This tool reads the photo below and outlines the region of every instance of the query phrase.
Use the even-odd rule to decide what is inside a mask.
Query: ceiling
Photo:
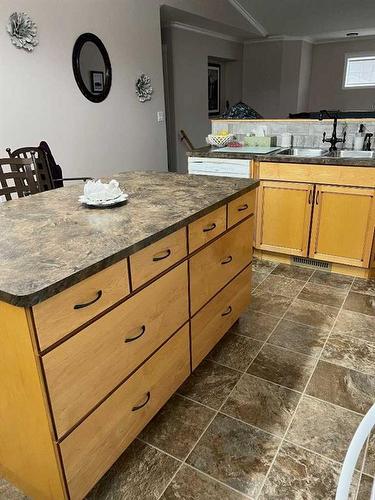
[[[375,35],[375,0],[238,0],[239,4],[257,20],[265,29],[269,35],[282,35],[296,37],[305,37],[317,40],[335,38],[346,36],[347,32],[358,32],[360,36]]]
[[[188,28],[196,28],[208,34],[221,34],[225,37],[236,39],[240,41],[278,37],[305,39],[314,42],[319,42],[337,39],[345,39],[348,32],[357,32],[360,37],[375,36],[375,0],[214,0],[200,0],[206,9],[201,9],[202,16],[187,10],[170,6],[170,4],[180,7],[188,6],[190,2],[171,1],[168,6],[162,6],[162,24]]]

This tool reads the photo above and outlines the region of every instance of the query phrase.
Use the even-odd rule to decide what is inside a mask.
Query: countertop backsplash
[[[298,147],[320,147],[327,150],[331,144],[322,142],[323,132],[326,132],[327,137],[331,136],[333,125],[333,120],[324,120],[320,122],[317,120],[307,120],[302,122],[298,120],[272,121],[267,121],[247,120],[242,122],[229,120],[212,121],[212,133],[215,134],[224,129],[231,133],[235,134],[240,141],[246,134],[254,133],[261,136],[264,129],[266,136],[277,136],[277,145],[281,147],[281,135],[287,132],[291,133],[293,137],[293,146]],[[344,131],[346,131],[346,141],[344,145],[338,142],[337,147],[351,149],[353,148],[354,136],[362,122],[365,126],[365,133],[369,132],[375,134],[375,121],[369,121],[359,119],[355,121],[342,119],[338,120],[337,131],[337,136],[342,137]],[[372,149],[374,149],[374,144],[372,141]]]

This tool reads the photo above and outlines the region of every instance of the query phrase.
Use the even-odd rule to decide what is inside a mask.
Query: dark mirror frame
[[[76,82],[80,90],[85,97],[92,102],[102,102],[108,95],[110,91],[112,80],[112,71],[110,59],[107,51],[101,40],[95,35],[91,33],[84,33],[79,36],[74,45],[72,59],[73,70]],[[82,78],[80,68],[80,55],[83,45],[87,42],[91,42],[95,44],[99,50],[103,58],[105,66],[104,81],[104,88],[102,92],[98,94],[93,94],[86,86]]]

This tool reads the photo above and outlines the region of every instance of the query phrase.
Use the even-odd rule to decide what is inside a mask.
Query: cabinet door
[[[256,248],[281,253],[300,256],[307,256],[307,252],[311,217],[313,192],[313,184],[267,181],[262,181],[258,193],[257,225],[256,238]]]
[[[316,187],[310,249],[309,257],[355,266],[368,267],[369,263],[374,232],[374,198],[375,190],[371,189],[323,185]]]

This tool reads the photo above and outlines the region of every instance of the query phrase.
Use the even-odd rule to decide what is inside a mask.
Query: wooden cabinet
[[[257,167],[255,173],[262,179],[258,192],[255,247],[260,250],[304,257],[331,262],[340,265],[353,266],[367,268],[371,268],[371,253],[374,245],[375,229],[375,203],[374,198],[375,168],[315,165],[262,162]],[[345,272],[341,266],[340,272]]]
[[[182,259],[187,256],[187,245],[186,228],[183,228],[150,245],[141,250],[130,257],[130,265],[132,286],[133,290],[146,283]]]
[[[222,233],[226,230],[227,223],[226,206],[223,206],[191,223],[188,227],[189,248],[190,254],[196,250]]]
[[[129,286],[127,264],[126,260],[119,262],[71,287],[64,291],[33,307],[33,312],[38,338],[39,347],[42,351],[68,334],[96,316],[129,294]]]
[[[258,204],[257,215],[258,213],[256,236],[256,247],[260,249],[300,256],[307,256],[310,223],[312,208],[313,188],[312,184],[269,181],[263,181],[258,191]]]
[[[191,319],[192,366],[194,370],[198,365],[224,335],[238,318],[242,312],[250,302],[249,283],[251,282],[251,268],[247,267],[217,295]]]
[[[37,358],[34,354],[34,349],[30,327],[30,316],[27,310],[0,301],[0,374],[1,386],[0,409],[0,474],[16,485],[27,494],[27,498],[46,500],[62,500],[67,498],[61,473],[61,468],[57,458],[57,450],[51,435],[49,414],[46,410],[46,394],[42,381]],[[6,500],[5,491],[3,496],[0,492],[0,497]]]
[[[188,286],[187,263],[184,262],[96,321],[42,357],[57,433],[59,437],[67,432],[114,388],[120,383],[179,328],[188,320]]]
[[[60,446],[70,495],[72,499],[81,499],[93,486],[170,397],[188,376],[190,368],[189,351],[189,329],[186,325],[171,339],[125,383],[120,387],[62,442]]]
[[[356,166],[325,165],[313,164],[291,163],[273,162],[260,162],[254,171],[254,177],[258,177],[262,180],[281,180],[289,182],[302,182],[331,185],[335,185],[361,187],[373,187],[375,184],[375,168]]]
[[[368,267],[370,259],[371,249],[374,232],[374,201],[375,189],[322,185],[316,187],[312,225],[309,257],[355,266]]]
[[[253,226],[253,217],[251,217],[222,236],[217,240],[192,257],[190,261],[190,291],[191,311],[193,315],[237,274],[249,264],[252,258]]]
[[[209,213],[169,235],[108,268],[31,308],[16,307],[0,302],[0,345],[2,356],[0,374],[4,389],[0,402],[0,468],[3,474],[32,497],[43,500],[81,500],[184,381],[191,372],[238,318],[250,300],[250,288],[254,211],[254,193],[248,193]],[[190,255],[186,244],[189,235]]]
[[[255,209],[256,191],[251,192],[247,193],[240,197],[232,201],[228,205],[228,227],[231,227],[250,215],[254,215]]]

